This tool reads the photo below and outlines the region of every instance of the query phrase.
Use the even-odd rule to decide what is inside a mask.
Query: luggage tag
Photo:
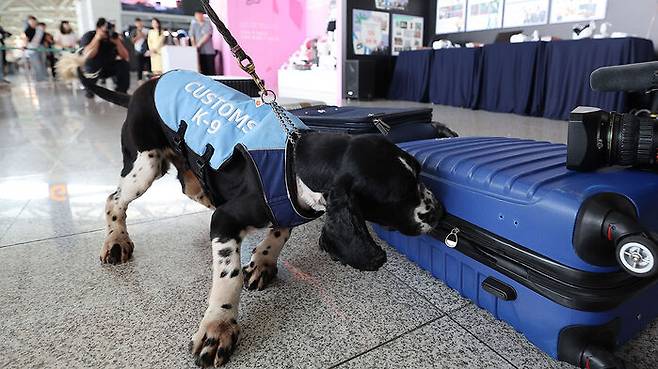
[[[451,248],[455,248],[458,244],[459,241],[458,234],[461,230],[458,228],[453,228],[449,234],[445,238],[444,242],[447,246]]]

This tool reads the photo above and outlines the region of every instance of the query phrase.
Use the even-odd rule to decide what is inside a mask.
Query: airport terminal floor
[[[122,164],[119,137],[125,110],[101,100],[85,98],[83,91],[61,82],[31,83],[19,75],[0,90],[0,279],[0,368],[75,368],[79,367],[132,368],[194,368],[187,344],[205,310],[210,279],[211,258],[208,230],[211,212],[183,195],[173,169],[129,207],[128,220],[135,249],[133,261],[118,266],[102,265],[97,258],[104,236],[104,205],[108,194],[115,190]],[[496,320],[384,244],[389,260],[378,272],[361,272],[333,261],[316,246],[323,219],[296,228],[279,261],[278,280],[265,291],[243,291],[240,307],[241,341],[226,368],[571,368],[568,364],[557,362],[542,353],[508,325]],[[566,122],[432,105],[403,103],[407,106],[428,106],[434,108],[434,118],[464,136],[487,135],[523,137],[565,143],[567,130]],[[653,368],[658,360],[658,321],[616,352],[635,368]],[[263,234],[249,236],[242,248],[249,251]],[[371,101],[358,104],[373,106],[396,106],[394,101]],[[242,264],[249,261],[250,252],[243,252]]]

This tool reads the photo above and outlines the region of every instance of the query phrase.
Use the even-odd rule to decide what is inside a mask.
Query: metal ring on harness
[[[263,102],[264,103],[269,105],[275,102],[277,98],[276,94],[271,90],[268,89],[263,91],[259,94]]]

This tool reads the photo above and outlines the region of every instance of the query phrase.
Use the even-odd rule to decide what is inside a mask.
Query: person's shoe
[[[94,98],[94,94],[93,92],[89,90],[85,90],[85,97],[90,99]]]

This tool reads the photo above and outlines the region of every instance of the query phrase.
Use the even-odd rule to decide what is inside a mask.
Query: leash
[[[0,45],[0,50],[30,50],[40,52],[74,52],[78,49],[74,48],[56,48],[52,47],[48,48],[44,47],[30,48],[16,47],[4,46]]]
[[[287,115],[285,110],[277,103],[277,96],[273,91],[266,88],[265,83],[258,75],[253,60],[242,48],[234,37],[209,4],[208,0],[200,0],[203,7],[210,20],[217,27],[218,31],[230,48],[232,54],[243,71],[250,75],[258,88],[261,100],[267,105],[271,107],[280,125],[292,143],[294,144],[298,135],[298,130]]]

